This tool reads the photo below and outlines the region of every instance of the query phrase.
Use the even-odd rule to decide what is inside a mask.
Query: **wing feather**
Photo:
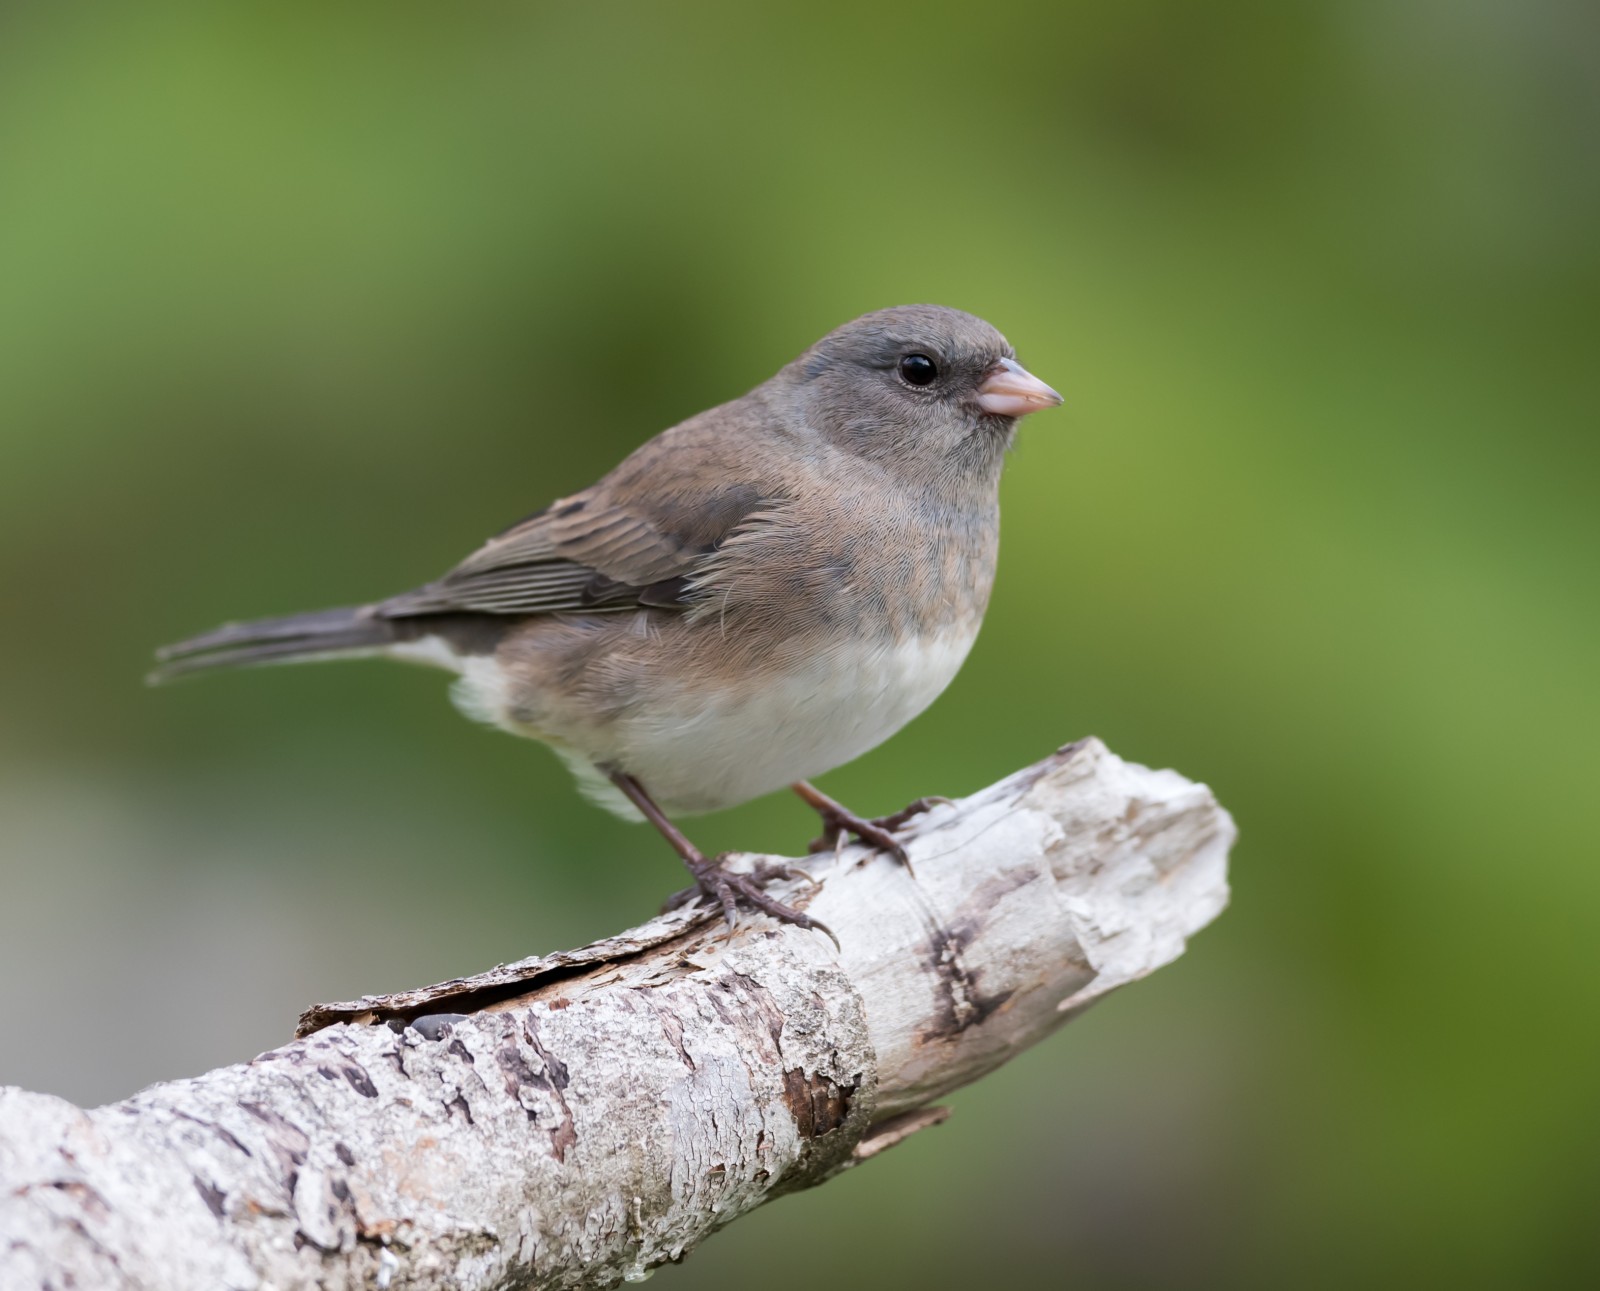
[[[646,494],[644,506],[624,506],[606,493],[604,483],[560,501],[491,539],[438,580],[379,604],[377,613],[394,618],[443,613],[472,612],[502,615],[524,615],[578,611],[622,611],[640,607],[683,608],[697,573],[746,517],[773,506],[774,499],[751,484],[670,490],[665,496]]]

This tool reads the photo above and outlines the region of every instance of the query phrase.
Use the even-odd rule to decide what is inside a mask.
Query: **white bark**
[[[1224,907],[1232,822],[1203,785],[1122,762],[1090,739],[959,803],[936,807],[907,827],[914,872],[859,848],[796,862],[816,879],[775,889],[835,929],[842,951],[823,935],[748,916],[734,934],[702,906],[674,912],[610,941],[420,991],[312,1009],[302,1021],[302,1037],[258,1058],[87,1112],[50,1096],[0,1088],[0,1287],[13,1291],[50,1287],[187,1288],[603,1286],[638,1277],[773,1196],[817,1183],[945,1117],[929,1100],[983,1075],[1110,990],[1170,961]]]

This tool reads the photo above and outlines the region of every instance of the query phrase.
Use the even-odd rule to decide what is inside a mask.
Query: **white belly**
[[[550,743],[568,763],[587,794],[619,814],[637,819],[637,812],[594,764],[613,765],[635,776],[668,814],[690,814],[727,808],[836,768],[882,743],[931,704],[955,676],[976,638],[976,624],[968,631],[954,629],[898,645],[843,645],[821,650],[790,671],[772,673],[738,691],[688,683],[659,690],[605,726],[565,730],[535,729],[515,719],[501,666],[490,656],[461,657],[434,639],[391,648],[385,652],[399,659],[445,667],[460,674],[455,701],[470,716]]]
[[[838,767],[878,745],[923,711],[952,680],[975,640],[975,631],[930,637],[898,646],[837,648],[820,654],[791,673],[770,677],[742,692],[691,690],[665,695],[615,724],[616,749],[609,756],[639,780],[667,812],[694,813],[731,806]]]

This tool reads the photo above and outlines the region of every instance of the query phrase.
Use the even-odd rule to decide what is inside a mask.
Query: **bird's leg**
[[[906,850],[895,837],[894,832],[914,816],[948,799],[929,797],[920,799],[893,815],[873,820],[859,817],[806,781],[800,781],[791,786],[798,796],[820,814],[824,828],[823,835],[809,845],[812,852],[831,850],[836,848],[843,834],[850,833],[862,842],[889,853],[910,869],[910,862]]]
[[[759,884],[772,873],[787,873],[785,866],[761,876],[741,874],[724,868],[721,857],[707,859],[665,815],[636,778],[615,769],[606,769],[607,776],[675,850],[694,878],[699,891],[719,901],[730,929],[735,923],[737,905],[740,900],[784,922],[822,931],[837,943],[837,938],[823,923],[767,895]]]

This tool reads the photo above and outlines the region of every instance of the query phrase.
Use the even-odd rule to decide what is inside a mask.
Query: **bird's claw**
[[[844,810],[818,809],[824,824],[824,833],[809,845],[809,852],[838,851],[845,834],[853,835],[860,842],[892,856],[911,872],[912,868],[908,853],[894,833],[913,818],[937,805],[950,804],[952,800],[937,795],[920,798],[899,811],[887,816],[869,820]]]
[[[851,835],[858,841],[878,851],[886,852],[906,867],[910,867],[909,857],[904,847],[890,830],[873,821],[847,815],[839,816],[827,813],[823,817],[824,833],[807,846],[811,854],[830,851],[837,853],[841,848],[845,834]]]
[[[803,878],[815,886],[821,886],[811,875],[791,866],[764,864],[748,874],[726,869],[722,856],[690,867],[697,885],[673,895],[664,906],[664,910],[675,909],[702,895],[712,898],[719,904],[730,930],[736,926],[738,905],[742,902],[783,922],[824,933],[841,949],[838,937],[824,923],[768,895],[761,885],[778,877]]]
[[[892,832],[898,830],[915,817],[930,810],[935,806],[954,806],[954,800],[941,795],[929,795],[917,799],[898,811],[887,816],[877,818],[873,823]]]

